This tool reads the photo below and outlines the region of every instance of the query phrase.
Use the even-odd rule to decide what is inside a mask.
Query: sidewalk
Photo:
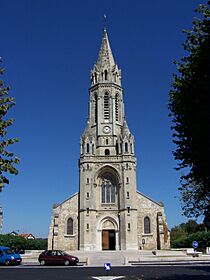
[[[68,254],[74,255],[78,257],[80,261],[80,265],[95,267],[99,267],[104,266],[104,263],[111,263],[112,266],[126,266],[149,265],[180,264],[205,263],[210,263],[210,255],[200,255],[199,257],[195,257],[186,255],[186,251],[165,250],[155,251],[93,251],[69,251]],[[41,251],[30,251],[23,255],[22,254],[23,264],[31,263],[32,264],[38,264],[38,257]]]

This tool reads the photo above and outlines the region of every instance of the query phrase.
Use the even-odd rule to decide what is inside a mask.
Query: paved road
[[[50,267],[30,266],[24,265],[26,266],[12,267],[6,267],[0,266],[0,279],[3,280],[91,280],[93,276],[105,276],[106,274],[103,268],[97,267],[98,268],[88,267]],[[128,267],[113,267],[109,275],[120,276],[125,276],[124,279],[127,280],[158,280],[156,279],[165,280],[210,280],[210,265],[184,266],[174,266],[150,266]]]

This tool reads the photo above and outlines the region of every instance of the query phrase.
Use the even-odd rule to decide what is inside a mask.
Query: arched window
[[[149,217],[145,217],[144,220],[144,233],[147,234],[151,233],[150,220],[150,218]]]
[[[105,149],[105,155],[110,155],[110,153],[109,149]]]
[[[108,80],[108,73],[106,69],[104,72],[104,79],[107,80]]]
[[[116,143],[116,153],[118,156],[119,152],[119,146],[117,141]]]
[[[71,218],[70,217],[67,221],[67,235],[73,235],[73,219]]]
[[[110,115],[109,108],[109,94],[106,92],[104,95],[104,119],[109,119]]]
[[[97,118],[98,110],[97,112],[98,108],[97,101],[98,103],[97,98],[97,94],[95,94],[94,97],[94,119],[96,124],[97,120]]]
[[[132,142],[130,145],[130,149],[131,153],[133,153],[133,149]]]
[[[128,152],[128,143],[126,141],[125,146],[125,152]]]
[[[86,147],[87,149],[87,153],[89,153],[89,143],[88,142]]]
[[[94,76],[95,74],[95,83],[97,83],[97,73],[95,72]]]
[[[115,186],[114,182],[110,176],[108,175],[107,175],[102,179],[101,192],[101,202],[104,203],[115,203]]]
[[[115,115],[116,121],[119,121],[119,97],[118,93],[116,93],[115,98]]]

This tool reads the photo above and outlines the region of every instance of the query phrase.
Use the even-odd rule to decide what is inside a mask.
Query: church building
[[[155,201],[137,190],[136,183],[136,164],[134,138],[130,131],[125,118],[125,108],[123,98],[123,90],[121,82],[121,71],[115,61],[111,50],[106,28],[104,28],[102,41],[97,62],[91,71],[91,85],[89,91],[89,114],[86,127],[80,139],[79,179],[79,192],[59,204],[54,204],[48,239],[48,248],[51,249],[92,251],[101,250],[143,250],[166,249],[170,247],[170,237],[167,225],[163,204]]]

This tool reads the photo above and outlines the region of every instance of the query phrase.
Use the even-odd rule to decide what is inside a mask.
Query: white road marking
[[[93,279],[98,280],[112,280],[119,279],[123,279],[126,277],[124,276],[97,276],[99,277],[95,276],[92,276]]]

